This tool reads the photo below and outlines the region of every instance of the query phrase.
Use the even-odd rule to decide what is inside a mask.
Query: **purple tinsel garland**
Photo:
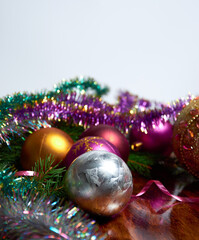
[[[83,126],[85,129],[93,125],[104,124],[112,125],[116,127],[125,134],[127,134],[130,127],[133,127],[140,130],[147,129],[155,122],[160,120],[163,122],[168,121],[173,122],[176,118],[177,114],[181,111],[184,106],[194,97],[190,96],[183,100],[182,99],[178,100],[171,105],[165,105],[157,103],[153,103],[147,100],[138,98],[138,97],[127,92],[122,92],[118,98],[118,103],[114,105],[109,104],[99,98],[86,95],[87,94],[77,94],[75,91],[68,94],[60,94],[58,99],[48,98],[44,98],[42,102],[38,103],[37,102],[32,106],[28,106],[24,105],[24,107],[15,111],[15,112],[7,117],[4,124],[1,124],[0,141],[9,143],[8,137],[10,133],[14,133],[20,135],[30,127],[33,130],[44,126],[50,126],[52,122],[63,121],[69,124],[74,123],[72,124]],[[24,127],[19,127],[24,125]]]

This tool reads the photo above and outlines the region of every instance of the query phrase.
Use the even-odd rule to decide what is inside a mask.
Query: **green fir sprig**
[[[156,155],[144,152],[131,152],[129,156],[129,160],[128,160],[127,164],[131,170],[136,172],[141,175],[147,178],[151,178],[153,166],[156,164],[157,164],[158,158],[158,156]]]
[[[44,159],[40,159],[40,160],[36,162],[34,167],[32,170],[39,174],[37,175],[39,176],[35,176],[35,180],[37,181],[39,188],[38,186],[38,191],[42,192],[42,194],[48,196],[52,196],[63,197],[64,193],[64,190],[63,177],[66,171],[65,167],[59,168],[59,163],[55,165],[54,166],[55,159],[50,155]]]

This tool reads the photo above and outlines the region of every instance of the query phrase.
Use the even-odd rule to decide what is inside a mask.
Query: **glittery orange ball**
[[[41,159],[47,159],[45,158],[51,155],[54,159],[55,160],[53,164],[55,165],[61,162],[64,158],[70,149],[74,142],[68,134],[61,130],[56,128],[45,128],[38,130],[28,136],[22,148],[21,159],[20,163],[21,163],[22,168],[26,170],[31,170],[35,165],[35,163]]]
[[[174,125],[173,136],[173,145],[174,151],[176,155],[179,160],[187,169],[187,170],[195,176],[199,178],[199,98],[197,98],[193,100],[179,113],[177,120]]]

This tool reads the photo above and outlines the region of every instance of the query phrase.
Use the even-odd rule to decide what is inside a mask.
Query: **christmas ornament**
[[[107,125],[99,124],[100,125],[90,127],[90,128],[85,131],[80,137],[81,138],[88,136],[98,136],[102,137],[112,143],[119,151],[122,159],[126,162],[128,161],[129,151],[129,149],[130,147],[128,142],[124,135],[117,129],[111,126]]]
[[[194,176],[199,177],[199,98],[196,98],[189,103],[189,105],[185,106],[178,116],[177,120],[174,125],[173,140],[173,145],[174,151],[177,157],[182,164],[187,168],[189,172],[193,174]]]
[[[74,160],[76,158],[82,154],[89,151],[96,150],[102,150],[114,153],[120,157],[120,154],[117,148],[112,144],[103,138],[99,137],[95,137],[91,136],[93,137],[86,137],[79,140],[72,146],[65,158],[62,162],[61,165],[66,167],[67,169]]]
[[[116,214],[124,208],[128,202],[130,200],[133,188],[132,177],[131,173],[129,169],[125,163],[121,158],[114,154],[106,151],[91,151],[83,154],[78,157],[71,165],[66,173],[64,181],[65,187],[69,197],[75,202],[83,209],[89,212],[94,214],[106,216],[110,216]]]
[[[153,153],[159,153],[168,156],[171,154],[172,150],[172,140],[173,132],[172,125],[169,121],[165,122],[162,122],[161,120],[157,120],[159,121],[154,122],[151,127],[144,131],[139,130],[136,128],[132,127],[130,131],[129,137],[132,151],[138,149],[136,148],[140,148],[145,151]]]
[[[54,164],[53,166],[59,163],[63,160],[67,153],[70,149],[73,144],[73,141],[69,135],[63,131],[56,128],[44,128],[39,130],[28,136],[22,148],[21,159],[20,163],[23,169],[30,170],[34,167],[35,163],[41,159],[45,159],[51,155],[54,159]]]

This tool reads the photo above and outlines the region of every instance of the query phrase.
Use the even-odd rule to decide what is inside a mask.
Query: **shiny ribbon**
[[[138,194],[134,195],[131,196],[131,202],[139,198],[144,199],[149,201],[151,206],[155,212],[161,214],[170,208],[177,204],[182,203],[188,203],[199,204],[199,198],[197,197],[182,197],[171,194],[161,182],[157,180],[151,180],[146,183],[146,184]],[[172,202],[172,204],[168,204],[168,202]],[[173,202],[177,200],[179,202]]]

